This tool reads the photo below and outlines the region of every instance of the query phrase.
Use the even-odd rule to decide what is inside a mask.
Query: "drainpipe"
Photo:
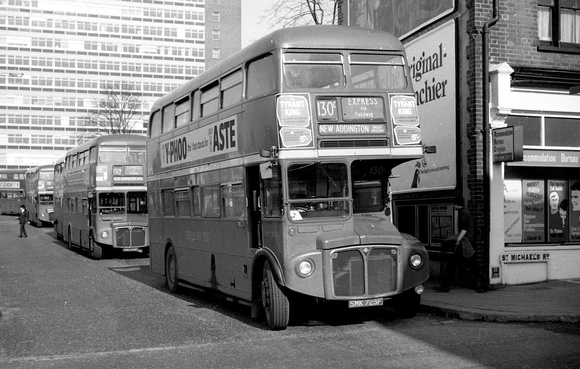
[[[482,31],[482,63],[483,73],[482,93],[483,97],[482,101],[483,107],[483,144],[484,188],[483,204],[484,226],[484,244],[483,246],[486,251],[484,258],[477,261],[481,271],[486,270],[485,275],[488,279],[484,282],[487,284],[489,280],[489,273],[488,269],[489,262],[490,236],[490,177],[490,134],[491,132],[489,118],[489,48],[488,33],[489,29],[496,24],[499,18],[498,0],[493,0],[493,16],[484,25]]]

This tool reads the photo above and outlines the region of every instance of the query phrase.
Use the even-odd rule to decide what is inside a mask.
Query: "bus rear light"
[[[306,278],[312,275],[314,271],[314,265],[313,261],[309,259],[299,261],[296,265],[296,273],[301,277]]]

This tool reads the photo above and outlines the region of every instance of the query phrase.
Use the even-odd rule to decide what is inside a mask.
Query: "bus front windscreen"
[[[39,203],[43,205],[48,205],[53,204],[53,195],[51,194],[43,194],[39,195]]]
[[[301,220],[305,218],[334,217],[346,217],[349,213],[349,189],[347,167],[345,163],[330,163],[313,162],[307,163],[291,164],[288,168],[288,187],[290,211],[290,217],[294,220]]]

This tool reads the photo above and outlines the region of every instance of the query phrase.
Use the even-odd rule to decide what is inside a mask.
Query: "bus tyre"
[[[88,245],[89,251],[89,257],[92,259],[96,260],[100,260],[102,257],[102,247],[95,242],[92,233],[89,237]]]
[[[415,317],[417,315],[420,305],[421,295],[416,293],[413,288],[404,292],[400,295],[393,298],[392,302],[392,306],[394,310],[396,315],[401,318],[407,319]]]
[[[288,324],[290,315],[290,308],[289,299],[279,287],[274,278],[269,263],[264,264],[261,287],[261,297],[267,322],[270,328],[274,330],[285,330]]]
[[[165,269],[166,281],[168,288],[172,293],[176,293],[179,291],[178,280],[178,271],[177,260],[175,250],[173,246],[170,246],[166,254],[165,261]]]

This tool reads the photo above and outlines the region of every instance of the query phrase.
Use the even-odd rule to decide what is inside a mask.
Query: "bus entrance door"
[[[250,247],[254,248],[258,248],[262,247],[261,227],[262,227],[261,221],[262,217],[261,211],[260,180],[260,170],[258,166],[246,167],[246,176],[249,204],[249,211],[248,218],[251,228],[251,234]]]

